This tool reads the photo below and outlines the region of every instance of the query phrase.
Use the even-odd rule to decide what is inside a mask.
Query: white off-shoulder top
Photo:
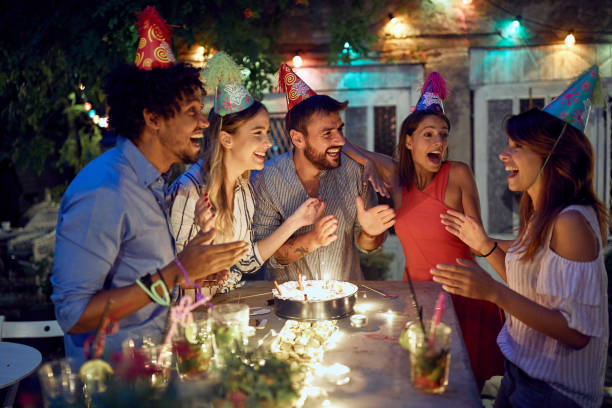
[[[532,377],[546,382],[584,407],[600,407],[602,403],[609,331],[607,295],[607,275],[604,264],[600,230],[596,214],[592,207],[573,205],[564,209],[561,213],[572,210],[581,213],[599,238],[599,254],[593,261],[585,262],[572,261],[559,256],[549,247],[552,231],[548,235],[544,246],[530,262],[521,261],[518,248],[512,247],[506,255],[505,261],[508,284],[511,289],[547,308],[559,310],[566,319],[570,327],[590,337],[588,345],[578,351],[529,327],[510,314],[498,337],[498,344],[504,356]]]

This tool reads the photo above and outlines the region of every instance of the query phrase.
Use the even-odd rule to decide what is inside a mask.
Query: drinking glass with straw
[[[410,350],[411,378],[414,388],[423,392],[436,394],[443,393],[448,383],[448,378],[450,363],[450,352],[451,328],[440,321],[445,308],[446,292],[441,292],[436,302],[433,319],[420,322],[409,322],[402,336],[403,346]]]

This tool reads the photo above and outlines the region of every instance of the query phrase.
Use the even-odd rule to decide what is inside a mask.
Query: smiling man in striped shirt
[[[301,229],[278,250],[268,263],[268,277],[283,281],[297,279],[297,268],[310,279],[359,280],[363,278],[359,262],[358,249],[368,253],[379,249],[386,237],[386,230],[395,223],[395,212],[386,205],[376,205],[376,196],[363,182],[363,167],[346,157],[341,151],[345,141],[340,113],[348,105],[325,95],[317,95],[284,64],[281,68],[281,81],[287,92],[289,108],[285,121],[287,131],[291,138],[294,149],[269,161],[261,172],[253,175],[252,180],[256,197],[256,207],[253,224],[257,241],[271,233],[309,197],[319,197],[325,204],[325,214],[313,225]]]

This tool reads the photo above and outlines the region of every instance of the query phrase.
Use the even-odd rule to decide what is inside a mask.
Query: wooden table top
[[[364,281],[354,283],[358,285],[358,299],[355,309],[368,317],[368,326],[361,328],[351,328],[349,318],[339,319],[338,325],[343,334],[335,349],[326,351],[324,364],[329,365],[338,362],[350,368],[350,383],[343,385],[326,384],[325,389],[326,395],[317,398],[309,397],[304,407],[320,407],[325,400],[329,400],[331,406],[338,408],[381,407],[478,407],[482,406],[479,394],[469,364],[468,358],[458,322],[449,296],[447,296],[446,309],[441,320],[452,328],[450,374],[446,392],[441,395],[430,395],[415,391],[410,382],[409,353],[398,344],[397,340],[406,322],[417,318],[412,305],[408,283],[399,281]],[[254,316],[258,319],[269,319],[269,329],[280,330],[286,320],[274,315],[274,306],[267,306],[267,300],[272,298],[272,283],[268,281],[249,281],[245,287],[214,298],[212,303],[245,303],[252,307],[269,307],[272,311],[265,315]],[[414,282],[417,298],[423,309],[424,320],[432,317],[436,300],[442,287],[434,282]],[[374,290],[397,295],[396,299],[387,299]],[[262,337],[269,330],[257,330],[256,339]]]
[[[16,383],[32,373],[40,364],[42,360],[41,353],[34,348],[26,345],[15,343],[0,341],[0,389]]]

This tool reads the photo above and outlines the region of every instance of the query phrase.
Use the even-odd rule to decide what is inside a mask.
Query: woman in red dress
[[[342,150],[353,159],[367,166],[375,165],[383,179],[389,186],[396,213],[395,230],[403,248],[406,259],[404,280],[410,279],[414,281],[433,280],[430,271],[436,264],[455,263],[457,258],[473,259],[470,248],[459,239],[447,231],[440,221],[440,215],[452,208],[480,220],[480,205],[475,181],[469,166],[463,163],[445,160],[451,123],[442,111],[442,100],[446,95],[443,77],[434,72],[428,76],[416,110],[407,117],[402,124],[398,146],[398,162],[385,155],[367,151],[347,142]],[[453,295],[452,300],[460,325],[474,375],[479,389],[489,377],[503,374],[503,357],[496,343],[496,338],[503,325],[504,317],[500,309],[492,303]]]

